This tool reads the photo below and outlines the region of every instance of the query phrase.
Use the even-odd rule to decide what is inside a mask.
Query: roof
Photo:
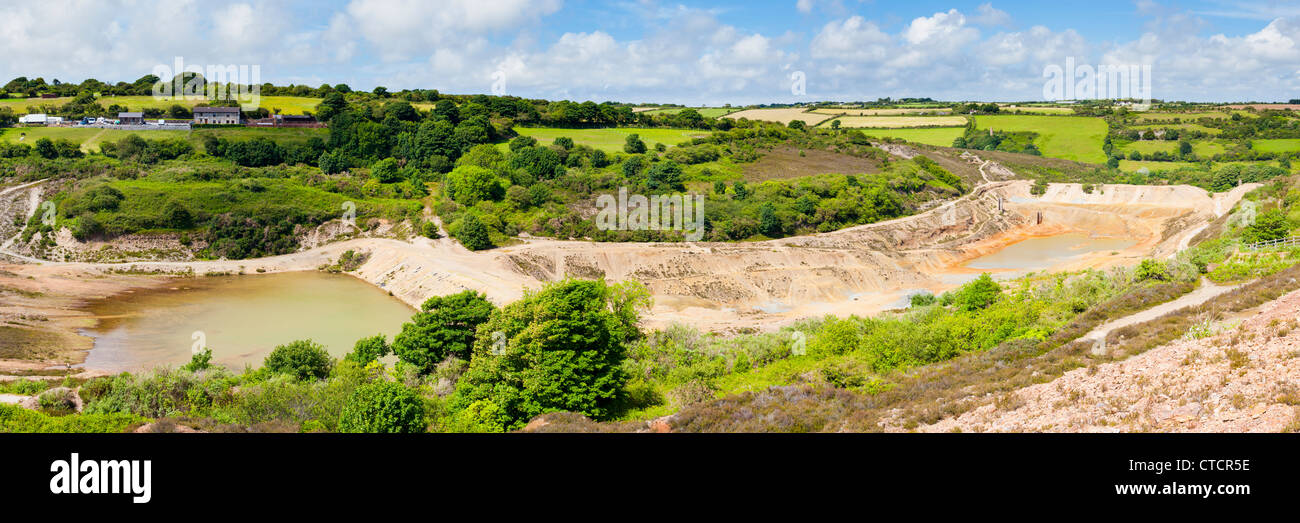
[[[236,113],[240,112],[240,107],[195,107],[193,110],[194,113]]]
[[[142,118],[144,113],[140,112],[121,112],[118,114],[118,118]]]

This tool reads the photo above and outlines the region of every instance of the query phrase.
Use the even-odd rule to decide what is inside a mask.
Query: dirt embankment
[[[996,402],[919,429],[927,432],[972,431],[1021,432],[1274,432],[1300,429],[1300,334],[1300,291],[1295,291],[1250,312],[1240,324],[1231,321],[1211,326],[1206,337],[1182,339],[1121,361],[1071,371],[1052,381],[1013,391]]]

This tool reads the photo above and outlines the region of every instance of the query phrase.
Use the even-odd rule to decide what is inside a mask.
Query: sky
[[[459,94],[496,93],[534,98],[706,105],[871,100],[883,97],[928,97],[945,100],[1028,101],[1044,99],[1045,69],[1068,64],[1150,66],[1151,97],[1167,100],[1210,101],[1283,101],[1300,98],[1300,1],[1252,0],[1019,0],[1015,1],[857,0],[613,0],[271,0],[260,2],[105,0],[0,0],[0,82],[20,76],[77,83],[87,78],[130,82],[180,58],[189,66],[257,65],[261,82],[312,85],[345,83],[357,90],[419,88]]]

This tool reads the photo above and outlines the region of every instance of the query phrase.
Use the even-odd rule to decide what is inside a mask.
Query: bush
[[[627,324],[636,321],[620,311],[618,292],[601,281],[565,280],[547,286],[538,292],[529,292],[521,299],[494,313],[489,321],[479,328],[480,332],[503,332],[506,342],[504,347],[494,345],[492,337],[480,336],[475,340],[474,357],[450,402],[452,410],[462,410],[477,401],[487,400],[501,408],[496,420],[507,429],[518,428],[538,414],[560,411],[577,412],[598,420],[611,418],[625,402],[627,374],[621,366],[626,355]]]
[[[472,214],[468,214],[457,229],[455,236],[458,241],[468,249],[474,251],[486,249],[490,248],[494,246],[491,241],[488,229],[476,215]]]
[[[421,311],[412,317],[412,321],[403,325],[402,330],[394,339],[393,350],[402,361],[412,364],[423,373],[432,372],[438,363],[451,356],[466,360],[471,359],[471,351],[476,339],[476,329],[490,318],[496,308],[483,294],[472,290],[446,296],[431,297],[422,304]]]
[[[991,278],[988,273],[983,273],[981,276],[959,288],[953,295],[953,303],[960,309],[966,311],[972,311],[986,308],[1000,298],[1002,290],[1000,285]]]
[[[910,296],[909,297],[909,302],[911,307],[919,307],[931,305],[936,302],[936,298],[932,293],[926,292],[921,292]]]
[[[387,355],[392,351],[386,340],[385,334],[377,334],[376,335],[360,339],[355,343],[353,351],[344,356],[346,360],[351,361],[363,366]]]
[[[1149,280],[1164,281],[1168,280],[1169,276],[1165,264],[1155,260],[1147,259],[1141,262],[1135,270],[1134,277],[1136,281],[1145,281]]]
[[[318,380],[327,377],[333,364],[329,355],[323,346],[308,339],[295,341],[285,345],[277,346],[264,361],[264,367],[270,372],[290,375],[302,380]]]
[[[339,431],[350,433],[417,433],[424,432],[425,426],[424,402],[417,394],[407,387],[391,382],[383,382],[360,386],[352,395],[342,412],[339,424]]]

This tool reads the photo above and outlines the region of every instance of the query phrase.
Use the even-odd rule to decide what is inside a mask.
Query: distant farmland
[[[736,119],[745,118],[751,120],[767,121],[785,124],[795,120],[799,120],[810,126],[814,126],[833,117],[832,115],[806,112],[804,108],[772,108],[770,109],[750,109],[729,114],[725,117]]]
[[[712,107],[702,107],[700,108],[691,108],[706,118],[718,118],[738,110],[734,108]],[[681,112],[684,108],[659,108],[657,109],[649,109],[642,112],[654,115],[663,114],[675,114]]]
[[[1252,149],[1261,152],[1279,153],[1286,152],[1300,151],[1300,139],[1260,139],[1252,141]]]
[[[1035,139],[1035,144],[1044,156],[1091,163],[1104,163],[1107,159],[1102,149],[1105,137],[1108,132],[1108,124],[1102,118],[1074,116],[999,115],[975,116],[977,128],[990,129],[1012,132],[1035,132],[1040,135]]]
[[[879,137],[897,138],[912,142],[945,147],[950,147],[955,139],[964,133],[964,127],[948,127],[944,128],[921,128],[899,129],[863,129],[862,132],[868,136]]]
[[[812,112],[819,114],[853,116],[890,116],[923,114],[927,113],[946,114],[951,111],[946,108],[934,108],[930,109],[916,108],[896,108],[874,109],[850,109],[828,108],[820,108]]]
[[[636,128],[614,128],[580,129],[540,127],[517,127],[513,129],[521,135],[532,137],[544,144],[549,144],[559,137],[567,137],[573,139],[576,144],[585,145],[608,152],[622,152],[627,136],[636,133],[650,148],[659,143],[670,146],[698,137],[708,136],[711,131],[690,129]]]
[[[966,117],[956,116],[937,116],[933,117],[919,116],[847,116],[839,118],[841,128],[897,128],[946,126],[951,127],[964,127],[967,122]]]

